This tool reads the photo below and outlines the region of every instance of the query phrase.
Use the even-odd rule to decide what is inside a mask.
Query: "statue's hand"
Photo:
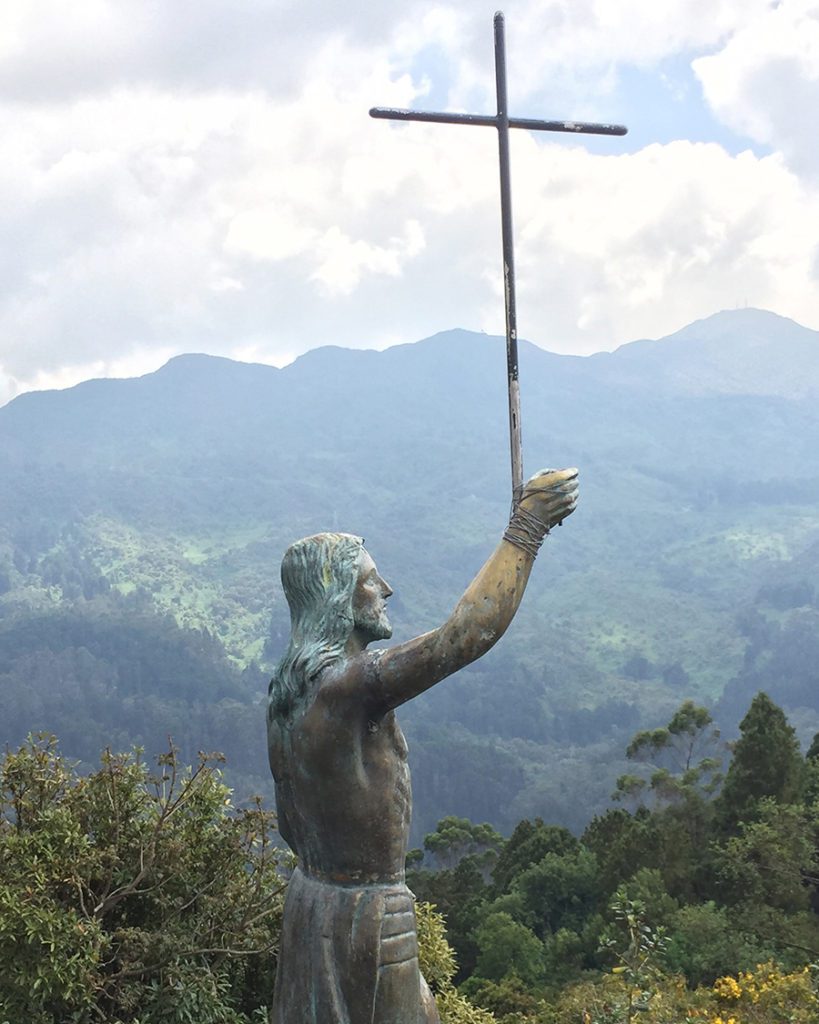
[[[547,530],[559,523],[574,511],[578,497],[578,470],[574,468],[559,470],[541,470],[529,479],[524,486],[520,504],[524,509],[539,519]]]

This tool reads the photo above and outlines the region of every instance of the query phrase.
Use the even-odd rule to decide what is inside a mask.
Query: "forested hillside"
[[[277,578],[281,552],[293,538],[326,528],[360,533],[395,590],[390,606],[398,640],[433,626],[444,617],[498,538],[509,514],[503,341],[456,330],[382,352],[317,349],[283,370],[202,356],[181,356],[143,379],[92,381],[67,391],[23,395],[0,411],[0,716],[3,738],[14,745],[33,729],[57,732],[66,754],[92,762],[101,745],[162,747],[171,733],[188,760],[200,749],[225,751],[239,793],[268,792],[262,706],[266,681],[289,628]],[[581,831],[627,768],[622,752],[635,729],[661,724],[686,697],[708,705],[729,735],[759,688],[783,705],[804,741],[819,729],[819,461],[819,335],[772,314],[745,309],[716,315],[671,337],[588,358],[557,356],[523,344],[521,372],[526,469],[575,464],[581,468],[582,503],[576,515],[545,543],[519,618],[490,656],[402,711],[410,742],[416,805],[416,840],[446,813],[491,822],[504,831],[534,816]]]

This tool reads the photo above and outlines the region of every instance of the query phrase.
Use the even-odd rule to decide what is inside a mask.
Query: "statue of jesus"
[[[394,710],[487,652],[505,632],[518,608],[542,538],[574,510],[577,498],[577,470],[543,471],[527,482],[502,539],[442,626],[392,648],[367,651],[369,644],[392,636],[385,605],[392,592],[358,536],[326,532],[296,542],[286,551],[280,572],[291,615],[290,642],[271,683],[268,717],[269,759],[275,782],[280,833],[299,858],[288,887],[271,1024],[435,1024],[439,1020],[432,995],[420,971],[413,898],[404,881],[411,808],[411,793],[406,744]]]

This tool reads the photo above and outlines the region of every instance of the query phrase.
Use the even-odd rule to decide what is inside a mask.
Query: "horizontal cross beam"
[[[373,118],[381,119],[485,126],[498,128],[498,115],[484,115],[441,112],[430,112],[396,108],[373,107],[369,112]],[[615,124],[604,124],[570,121],[552,121],[528,118],[508,117],[508,124],[510,128],[579,134],[590,134],[620,136],[627,134],[627,127]]]

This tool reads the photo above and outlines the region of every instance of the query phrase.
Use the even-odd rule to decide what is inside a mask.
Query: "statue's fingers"
[[[552,488],[544,488],[540,493],[542,497],[541,501],[549,504],[577,497],[579,490],[576,483],[571,482]],[[529,492],[533,494],[539,492]]]
[[[567,477],[562,477],[545,485],[545,490],[567,490],[579,487],[577,474]]]
[[[576,507],[576,501],[564,501],[566,502],[555,503],[538,509],[535,514],[538,518],[547,521],[553,522],[565,517],[572,513]]]
[[[546,469],[540,470],[531,478],[530,483],[537,481],[543,481],[543,478],[549,477],[553,478],[546,484],[544,480],[546,487],[558,482],[576,478],[579,470],[575,467],[559,470],[555,469]]]
[[[565,494],[577,493],[578,488],[578,484],[576,479],[568,479],[542,486],[535,486],[524,488],[524,496],[541,494],[547,496],[546,501],[553,496],[559,496]]]
[[[572,497],[550,503],[547,507],[549,511],[562,510],[568,508],[574,509],[577,504],[577,497]]]
[[[549,503],[553,507],[563,507],[567,505],[576,505],[579,496],[575,491],[575,493],[557,496]]]

